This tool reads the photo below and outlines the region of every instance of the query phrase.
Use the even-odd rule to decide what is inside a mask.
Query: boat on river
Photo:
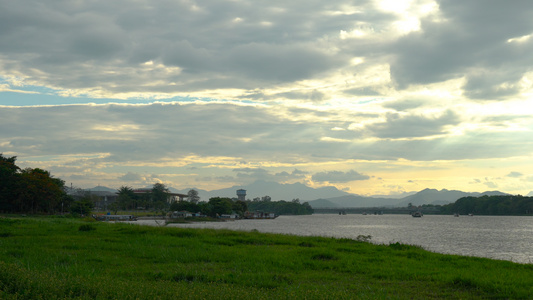
[[[411,214],[413,217],[421,217],[423,216],[422,212],[418,211],[416,211]]]
[[[274,213],[257,211],[255,212],[252,212],[246,211],[244,214],[244,219],[274,219],[278,217],[279,216]]]
[[[93,215],[93,218],[97,220],[98,221],[137,221],[137,217],[136,217],[132,215],[112,215],[109,214],[105,215]]]

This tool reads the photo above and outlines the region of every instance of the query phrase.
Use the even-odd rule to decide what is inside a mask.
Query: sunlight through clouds
[[[527,194],[533,190],[533,149],[533,120],[532,31],[533,4],[523,1],[510,5],[502,1],[393,0],[333,1],[184,1],[138,0],[134,5],[126,1],[39,2],[34,0],[19,0],[0,3],[0,129],[0,153],[17,156],[22,165],[49,168],[54,175],[85,188],[104,182],[115,188],[127,182],[148,183],[151,179],[178,188],[199,187],[207,190],[250,183],[256,180],[270,180],[282,183],[300,183],[314,188],[331,186],[358,194],[386,194],[430,188],[480,191],[492,184],[503,192]],[[345,180],[362,173],[365,180]]]

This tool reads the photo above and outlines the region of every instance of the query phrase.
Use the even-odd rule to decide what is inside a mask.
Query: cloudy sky
[[[110,187],[151,185],[157,181],[178,189],[195,187],[210,190],[249,183],[258,179],[286,183],[300,182],[312,187],[331,186],[361,195],[392,194],[429,188],[475,191],[497,190],[526,196],[533,188],[533,3],[529,0],[437,0],[268,1],[254,0],[75,0],[0,0],[0,152],[7,156],[17,156],[19,166],[45,168],[71,185],[86,188],[100,184]]]

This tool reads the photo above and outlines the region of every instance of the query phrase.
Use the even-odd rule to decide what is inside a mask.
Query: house
[[[170,218],[180,218],[193,217],[193,214],[187,211],[175,211],[170,214]]]
[[[276,213],[267,213],[259,211],[254,212],[250,212],[248,211],[244,213],[244,218],[247,219],[273,219],[277,217],[278,216],[274,214]]]
[[[239,215],[233,212],[230,214],[223,214],[218,217],[221,219],[238,219],[239,217]]]
[[[189,196],[185,194],[184,194],[168,192],[169,197],[168,202],[170,203],[180,201],[184,201],[185,198]],[[152,189],[144,188],[140,188],[138,189],[134,189],[133,191],[135,194],[140,195],[148,194],[152,192]]]

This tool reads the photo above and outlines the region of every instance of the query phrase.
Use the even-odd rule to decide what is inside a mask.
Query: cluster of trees
[[[472,196],[460,198],[454,203],[441,206],[441,212],[447,214],[459,213],[460,214],[468,214],[470,213],[484,215],[518,215],[533,214],[533,197],[530,197],[518,195],[497,195],[491,196],[486,195],[479,197],[472,197]]]
[[[148,210],[155,210],[164,211],[169,209],[170,190],[163,184],[155,183],[150,190],[144,193],[135,193],[132,187],[127,186],[123,186],[118,189],[118,194],[117,201],[113,202],[110,207],[115,213],[119,210],[135,210],[141,208]]]
[[[22,169],[16,165],[16,156],[6,157],[0,153],[0,212],[17,213],[48,213],[69,212],[82,215],[89,214],[94,207],[95,202],[99,201],[98,197],[88,192],[81,192],[75,197],[68,195],[66,191],[65,182],[58,178],[54,178],[48,171],[37,168],[28,168]],[[246,211],[257,211],[272,212],[279,215],[289,215],[312,214],[313,210],[307,202],[302,204],[296,199],[290,202],[284,200],[273,202],[269,196],[245,201],[222,197],[214,197],[205,202],[201,202],[197,191],[193,189],[188,192],[186,201],[170,201],[170,191],[164,184],[156,183],[151,190],[145,193],[135,193],[131,187],[125,186],[119,187],[117,201],[110,204],[109,208],[116,213],[119,210],[135,210],[141,207],[147,210],[169,211],[183,211],[198,212],[213,217],[225,214],[237,213],[242,217]]]
[[[257,198],[252,201],[247,201],[249,211],[257,211],[272,212],[278,215],[311,215],[314,211],[310,205],[306,202],[300,203],[299,199],[294,199],[291,201],[279,200],[281,201],[269,201],[271,200],[269,196],[261,197],[261,201]]]
[[[63,180],[53,177],[48,171],[37,168],[28,168],[22,169],[16,165],[16,156],[10,157],[6,157],[0,153],[0,212],[51,213],[60,212],[69,207],[73,200],[65,191],[65,184]]]
[[[199,199],[195,190],[191,190],[188,194],[187,201],[181,201],[175,202],[170,205],[170,211],[180,211],[199,212],[205,215],[212,217],[216,217],[225,214],[230,214],[234,212],[242,217],[247,210],[248,210],[246,202],[233,199],[225,197],[216,197],[210,198],[208,202],[199,202]],[[191,197],[191,195],[196,195],[196,197]]]
[[[224,214],[236,213],[242,217],[246,211],[256,211],[271,212],[280,215],[299,215],[312,214],[314,209],[306,202],[302,204],[298,199],[294,199],[290,202],[282,200],[278,201],[271,201],[271,197],[267,196],[255,198],[252,200],[241,201],[234,198],[220,197],[216,197],[210,198],[208,202],[199,202],[198,193],[194,190],[190,190],[186,201],[173,202],[170,206],[170,211],[179,211],[200,212],[208,216],[215,217]]]

